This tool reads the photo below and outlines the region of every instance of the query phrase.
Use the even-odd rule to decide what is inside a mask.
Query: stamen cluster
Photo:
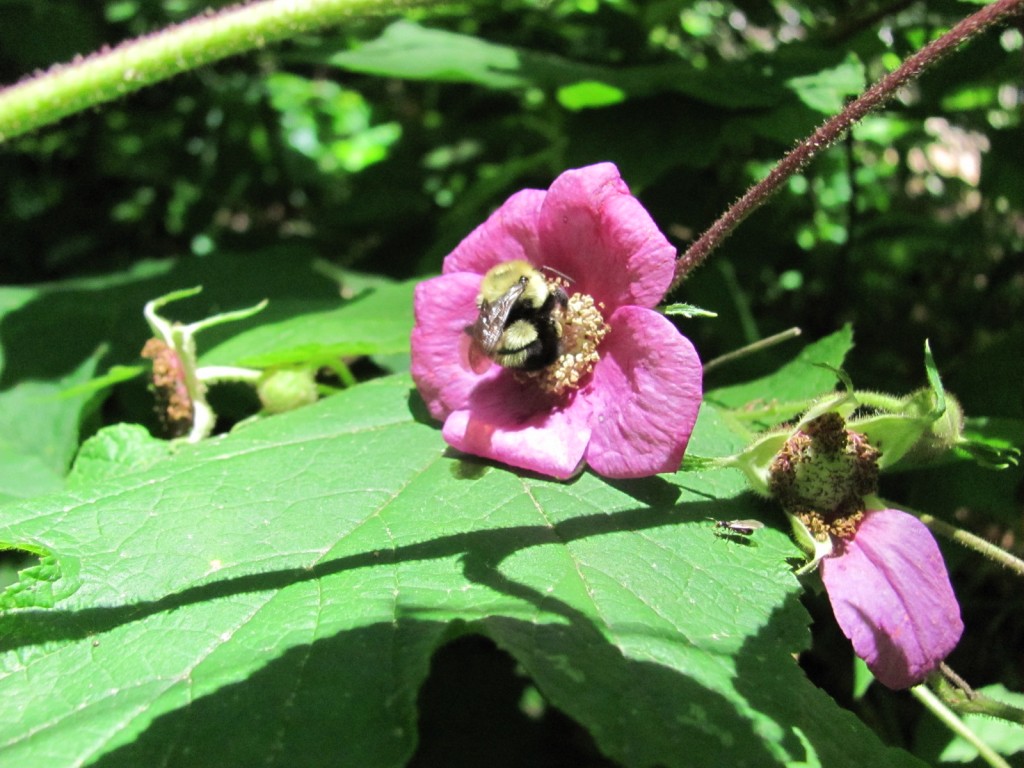
[[[863,515],[865,508],[864,497],[877,491],[880,452],[869,444],[863,434],[846,429],[846,424],[840,413],[828,412],[808,422],[788,439],[773,461],[769,470],[769,485],[773,496],[781,502],[788,512],[798,517],[816,539],[823,541],[830,535],[843,539],[851,539]]]
[[[548,393],[558,395],[577,389],[594,368],[600,359],[598,346],[611,329],[603,317],[604,303],[596,303],[591,295],[573,292],[569,297],[566,306],[559,317],[562,333],[562,354],[549,366],[539,371],[520,374]]]

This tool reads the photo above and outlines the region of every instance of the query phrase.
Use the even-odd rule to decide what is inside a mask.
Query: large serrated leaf
[[[869,730],[808,681],[792,659],[808,639],[798,585],[785,559],[797,552],[783,532],[765,527],[746,544],[718,537],[706,518],[759,517],[783,525],[744,491],[741,476],[730,470],[609,483],[587,472],[571,483],[555,483],[450,454],[405,376],[368,383],[307,408],[263,420],[221,439],[186,447],[153,467],[53,497],[6,506],[0,541],[53,553],[63,572],[52,581],[56,608],[12,610],[0,617],[0,752],[10,765],[195,766],[400,766],[415,747],[415,698],[433,652],[457,624],[486,634],[515,656],[549,698],[591,731],[602,750],[626,766],[780,765],[803,760],[825,766],[918,765],[909,755],[885,748]],[[693,449],[708,456],[735,449],[735,439],[708,407],[694,432]]]

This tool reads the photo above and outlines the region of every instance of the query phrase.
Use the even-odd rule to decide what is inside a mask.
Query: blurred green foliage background
[[[436,271],[445,252],[508,194],[523,186],[544,187],[563,168],[612,159],[664,229],[684,246],[799,138],[905,56],[973,8],[966,2],[871,4],[824,3],[592,2],[504,2],[413,20],[378,19],[208,67],[6,145],[0,155],[4,282],[35,282],[123,268],[137,260],[285,247],[358,269],[403,277]],[[1020,141],[1020,29],[1008,29],[979,40],[913,85],[889,110],[866,120],[848,141],[833,147],[738,233],[688,285],[684,298],[719,311],[724,321],[689,328],[706,358],[795,324],[814,337],[854,320],[860,349],[857,380],[894,388],[920,381],[920,340],[928,336],[947,367],[1019,330],[1024,291],[1021,264],[1024,142]],[[34,70],[192,16],[207,6],[189,2],[5,2],[0,3],[0,80],[9,83]]]

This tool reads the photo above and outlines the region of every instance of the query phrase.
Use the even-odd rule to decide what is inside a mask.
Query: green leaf
[[[62,391],[61,397],[72,397],[85,394],[90,395],[104,392],[117,384],[129,381],[145,373],[146,367],[141,365],[135,366],[114,365],[106,373],[96,376],[85,382],[70,387]]]
[[[847,98],[859,95],[866,88],[866,76],[863,64],[855,53],[850,53],[842,63],[835,67],[822,70],[810,75],[794,77],[787,81],[786,85],[795,92],[804,104],[821,113],[832,115],[841,111]]]
[[[397,21],[386,28],[381,37],[354,50],[343,51],[330,57],[330,63],[354,71],[419,80],[430,80],[446,82],[470,82],[492,88],[520,87],[529,83],[520,72],[520,56],[514,48],[485,41],[478,38],[437,29],[427,29],[407,21]]]
[[[557,92],[560,100],[570,110],[618,103],[625,95],[642,96],[666,92],[680,92],[709,103],[734,108],[769,107],[787,99],[787,93],[757,67],[742,62],[724,63],[702,70],[685,63],[652,66],[610,67],[578,62],[550,54],[493,43],[474,36],[423,27],[407,21],[397,21],[386,28],[380,37],[353,50],[342,51],[329,57],[329,63],[351,71],[405,79],[469,83],[493,89],[519,89],[533,86]]]
[[[71,558],[65,558],[63,568],[54,555],[42,547],[30,545],[14,546],[0,540],[0,550],[20,549],[38,556],[39,563],[20,570],[18,574],[19,581],[5,588],[0,595],[0,612],[16,608],[51,608],[59,601],[68,597],[76,591],[79,585],[76,575],[77,563]]]
[[[924,351],[926,375],[931,389],[935,396],[934,415],[936,419],[940,417],[945,413],[946,407],[945,394],[940,375],[931,350],[928,340],[925,340]]]
[[[200,354],[201,365],[238,365],[258,368],[328,360],[342,357],[381,354],[387,355],[407,352],[413,323],[412,302],[413,292],[418,280],[369,289],[356,299],[331,310],[306,313],[263,324],[240,333]]]
[[[853,345],[852,327],[847,324],[842,329],[807,346],[792,360],[766,376],[744,383],[711,390],[705,395],[706,401],[724,408],[742,410],[743,414],[734,414],[755,427],[766,428],[793,417],[806,409],[811,399],[830,392],[835,389],[836,375],[831,369],[840,369],[846,356]]]
[[[69,487],[80,487],[103,480],[146,469],[169,456],[172,450],[169,442],[155,438],[142,426],[133,424],[117,424],[105,428],[85,441],[78,453],[67,479]]]
[[[32,497],[60,490],[63,484],[63,473],[42,456],[27,453],[24,445],[0,435],[0,502],[11,499]]]
[[[86,359],[65,376],[52,381],[24,381],[0,392],[0,498],[27,498],[61,489],[65,474],[78,445],[80,420],[91,402],[86,394],[68,396],[64,393],[71,387],[88,381],[94,373],[100,352]]]
[[[564,86],[558,89],[557,96],[559,103],[567,109],[576,111],[588,108],[603,107],[622,102],[627,96],[621,89],[599,81],[583,81],[570,85]]]
[[[958,447],[963,456],[969,458],[990,469],[1007,469],[1020,463],[1021,448],[1024,444],[1024,419],[1005,419],[980,417],[965,419],[963,441]]]
[[[718,316],[716,312],[710,311],[689,303],[673,303],[663,307],[661,310],[666,316],[680,316],[686,318],[704,317],[713,318]]]
[[[904,458],[930,428],[934,420],[928,417],[914,418],[904,414],[895,414],[877,413],[855,421],[850,427],[865,435],[872,446],[885,446],[878,460],[878,467],[887,470]]]
[[[373,164],[386,159],[391,147],[401,136],[401,127],[397,122],[374,124],[372,107],[358,91],[343,88],[335,82],[321,78],[309,79],[291,73],[277,72],[266,79],[271,105],[281,113],[282,130],[289,145],[315,162],[319,171],[326,174],[342,171],[356,173]]]
[[[308,765],[401,766],[415,747],[417,690],[439,645],[461,631],[481,632],[512,654],[546,697],[590,730],[602,751],[625,766],[776,765],[801,761],[826,766],[921,765],[889,747],[806,678],[792,657],[808,645],[808,619],[787,561],[796,551],[776,519],[757,532],[756,547],[719,538],[705,518],[764,518],[739,474],[728,470],[610,483],[586,472],[571,483],[550,482],[450,452],[406,376],[396,376],[361,385],[317,404],[255,423],[220,439],[187,446],[147,470],[99,481],[68,494],[5,507],[0,540],[53,553],[60,574],[49,582],[52,594],[65,595],[52,610],[12,610],[0,616],[0,722],[4,722],[3,755],[13,765],[194,766]],[[728,453],[738,442],[709,406],[701,415],[691,445],[698,454]]]

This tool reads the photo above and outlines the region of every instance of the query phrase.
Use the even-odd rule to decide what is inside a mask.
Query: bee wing
[[[491,356],[496,350],[505,328],[505,324],[513,308],[525,289],[525,283],[517,282],[496,301],[491,303],[485,301],[481,304],[478,318],[473,327],[473,335],[486,355]]]

